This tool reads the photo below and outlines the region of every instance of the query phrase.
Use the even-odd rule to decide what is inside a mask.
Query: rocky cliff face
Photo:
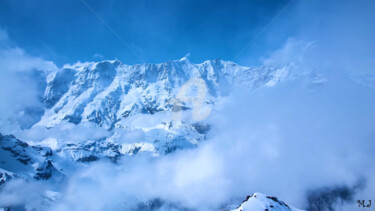
[[[47,180],[53,176],[63,177],[63,174],[54,167],[51,160],[53,156],[53,153],[51,149],[47,147],[37,146],[32,146],[23,141],[19,140],[12,135],[5,135],[0,134],[0,169],[2,169],[2,179],[3,183],[12,178],[37,179]]]

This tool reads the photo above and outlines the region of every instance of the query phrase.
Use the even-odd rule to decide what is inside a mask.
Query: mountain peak
[[[303,211],[298,209],[297,209],[288,205],[282,201],[275,197],[266,195],[261,193],[255,193],[253,194],[246,197],[246,198],[237,209],[231,210],[234,211],[262,211],[266,210],[271,211]]]
[[[187,61],[185,60],[189,61],[190,57],[190,53],[187,53],[185,56],[180,59],[180,61]]]

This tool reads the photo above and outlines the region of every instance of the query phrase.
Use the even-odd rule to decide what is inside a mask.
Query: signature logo
[[[204,80],[200,78],[192,78],[183,85],[180,89],[176,97],[176,100],[174,104],[172,116],[173,121],[180,121],[182,117],[182,112],[183,108],[182,103],[188,103],[192,104],[192,116],[193,120],[197,121],[201,121],[208,117],[211,111],[211,107],[205,105],[205,100],[208,90],[208,89]],[[195,89],[195,93],[192,97],[191,91]]]
[[[365,207],[370,208],[371,206],[371,200],[366,200],[368,201],[364,200],[357,200],[358,206],[359,207]]]

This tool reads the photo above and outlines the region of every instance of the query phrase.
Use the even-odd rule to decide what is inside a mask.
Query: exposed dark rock
[[[8,135],[4,136],[0,134],[0,142],[1,148],[5,150],[10,152],[13,157],[14,157],[20,162],[25,165],[28,165],[29,163],[33,163],[32,159],[28,156],[25,150],[30,146],[28,144],[17,139],[12,135]]]
[[[201,134],[207,134],[210,129],[210,125],[209,124],[205,124],[196,123],[192,124],[192,125],[197,132]]]
[[[91,155],[77,159],[78,162],[91,162],[99,160],[100,159],[96,156],[94,155]]]
[[[46,180],[52,177],[53,172],[55,171],[57,172],[56,168],[55,168],[50,160],[46,161],[40,166],[36,169],[36,173],[34,177],[35,179],[40,180]]]
[[[282,201],[278,200],[278,198],[277,197],[269,196],[265,196],[268,198],[278,203],[283,206],[285,206],[289,208],[289,206]]]
[[[357,184],[352,187],[345,185],[328,187],[324,187],[317,189],[308,191],[307,196],[308,205],[307,210],[310,211],[334,211],[336,206],[339,206],[345,203],[354,202],[354,197],[357,191],[362,189],[365,185],[365,181],[361,179]]]
[[[135,208],[131,209],[132,210],[152,211],[165,210],[173,210],[188,211],[192,211],[192,209],[187,208],[180,205],[176,203],[167,202],[162,200],[158,198],[154,199],[153,199],[146,202],[142,202],[137,204]]]

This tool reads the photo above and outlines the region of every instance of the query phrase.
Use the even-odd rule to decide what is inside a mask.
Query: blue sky
[[[199,62],[209,59],[219,58],[227,60],[235,60],[239,62],[243,54],[255,58],[264,55],[266,49],[278,46],[289,34],[279,35],[275,38],[265,40],[267,30],[258,37],[257,42],[252,45],[236,59],[236,56],[250,40],[258,34],[290,0],[252,0],[248,1],[234,0],[181,1],[171,0],[149,1],[142,0],[132,1],[111,0],[107,1],[85,0],[90,7],[139,55],[138,58],[97,16],[80,0],[68,0],[64,1],[48,0],[38,0],[34,1],[22,0],[0,1],[0,24],[8,33],[14,43],[33,55],[52,60],[59,65],[81,61],[117,58],[129,64],[144,62],[160,62],[183,57],[186,53],[190,53],[192,62]],[[273,24],[278,24],[277,19]]]
[[[217,58],[234,61],[242,65],[259,65],[275,51],[283,47],[290,38],[300,41],[313,43],[326,49],[320,51],[326,53],[327,57],[335,56],[341,60],[358,57],[362,60],[367,59],[367,63],[373,63],[373,54],[371,46],[375,45],[373,37],[375,36],[374,16],[375,0],[338,0],[334,1],[316,0],[170,0],[149,1],[145,0],[124,1],[116,0],[101,1],[97,0],[66,0],[62,1],[52,0],[1,0],[0,5],[0,29],[6,31],[13,45],[22,48],[30,55],[52,61],[59,66],[68,63],[116,58],[128,64],[148,62],[157,63],[180,58],[189,52],[191,61],[195,63]],[[88,4],[92,11],[84,3]]]

